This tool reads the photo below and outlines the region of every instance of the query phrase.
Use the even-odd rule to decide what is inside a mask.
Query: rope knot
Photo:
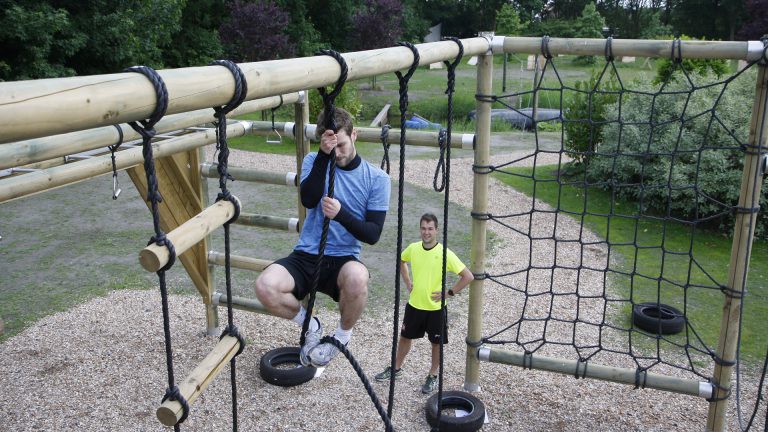
[[[239,356],[243,351],[246,344],[244,339],[240,333],[238,327],[233,324],[231,325],[227,325],[222,332],[220,336],[220,340],[229,335],[237,339],[238,339],[240,346],[238,351],[235,355],[235,357]]]
[[[173,387],[167,388],[164,396],[162,399],[161,403],[167,400],[175,401],[179,402],[182,406],[182,410],[183,414],[177,423],[177,425],[183,423],[187,419],[189,412],[189,405],[187,401],[181,394],[178,386],[174,385]]]

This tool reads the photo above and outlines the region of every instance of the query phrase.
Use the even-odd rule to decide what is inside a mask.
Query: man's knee
[[[338,281],[340,290],[348,295],[356,296],[367,295],[369,275],[367,268],[362,263],[355,261],[349,261],[342,269],[340,280]]]
[[[284,283],[279,276],[275,268],[268,268],[257,278],[255,286],[255,292],[256,296],[263,304],[268,305],[273,303],[281,294],[285,287],[281,287]]]

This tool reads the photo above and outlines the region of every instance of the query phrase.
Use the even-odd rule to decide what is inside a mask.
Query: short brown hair
[[[353,118],[350,113],[342,108],[335,107],[334,112],[334,119],[338,130],[344,130],[350,137],[354,128],[353,123]],[[318,115],[316,133],[319,138],[326,130],[325,123],[325,111],[321,110],[320,114]]]
[[[438,220],[436,216],[434,214],[430,213],[426,213],[421,216],[419,225],[421,225],[421,222],[433,222],[436,228],[438,227]]]

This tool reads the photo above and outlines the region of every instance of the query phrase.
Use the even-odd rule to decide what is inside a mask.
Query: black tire
[[[483,426],[485,418],[485,406],[478,398],[468,393],[461,391],[444,391],[442,394],[442,413],[440,419],[439,430],[442,432],[472,432],[477,431]],[[438,427],[437,416],[437,409],[438,395],[436,394],[428,398],[425,409],[427,422],[433,427]],[[463,417],[455,417],[452,412],[446,410],[457,407],[469,413]]]
[[[684,314],[680,310],[668,305],[651,302],[637,304],[633,307],[632,318],[633,324],[638,328],[654,334],[675,334],[680,332],[684,329],[686,322]]]
[[[300,347],[284,347],[274,349],[264,354],[261,359],[260,364],[260,374],[264,381],[270,384],[285,387],[290,387],[302,384],[311,380],[314,376],[316,372],[316,368],[312,367],[304,367],[300,362],[299,357]]]

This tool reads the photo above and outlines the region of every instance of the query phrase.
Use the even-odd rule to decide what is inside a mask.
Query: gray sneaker
[[[428,394],[432,392],[436,389],[437,385],[437,376],[433,375],[428,375],[424,384],[421,389],[421,393]]]
[[[300,355],[299,355],[301,364],[306,367],[309,367],[311,363],[309,355],[312,350],[318,346],[323,335],[322,326],[317,317],[311,318],[317,321],[318,328],[315,331],[308,329],[305,335],[305,342],[300,351]]]
[[[339,349],[333,344],[329,343],[322,343],[315,348],[310,351],[308,356],[311,363],[315,368],[323,367],[327,366],[334,357],[339,353]]]
[[[392,369],[389,365],[384,371],[374,376],[375,380],[381,382],[390,380],[392,375]],[[402,370],[398,369],[396,369],[394,375],[395,379],[399,378],[402,373]]]

